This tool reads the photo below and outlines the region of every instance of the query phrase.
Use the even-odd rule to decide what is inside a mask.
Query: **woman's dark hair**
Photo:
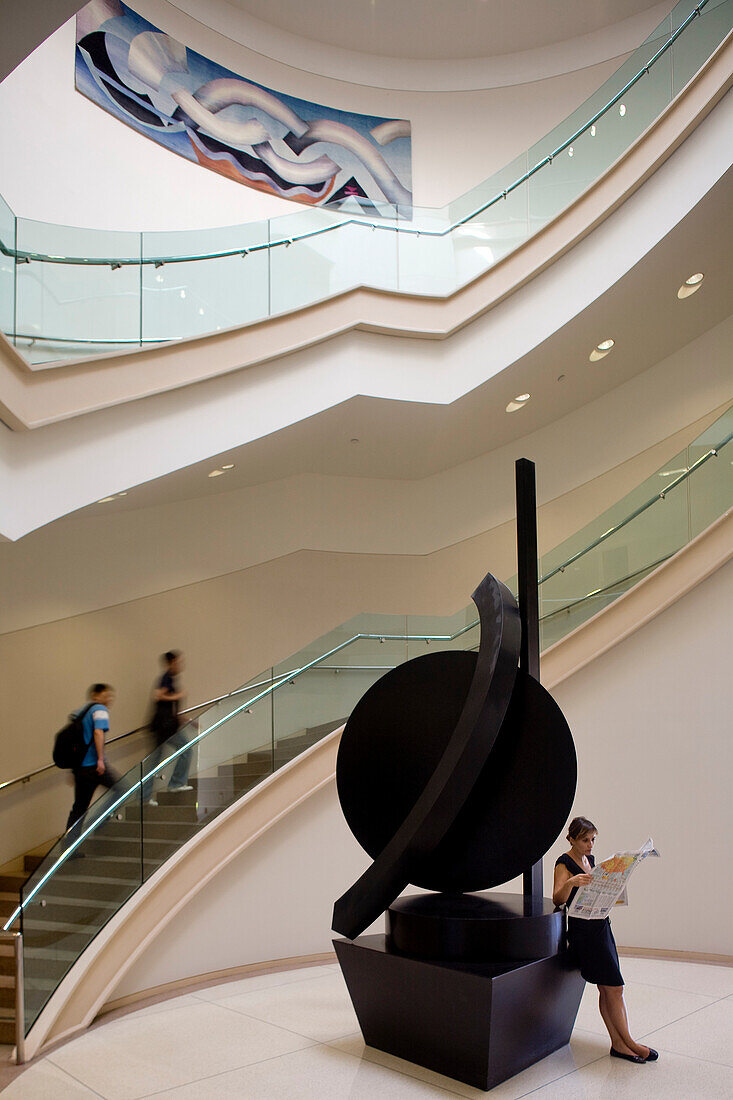
[[[568,830],[567,839],[570,841],[576,839],[589,832],[597,832],[596,826],[587,818],[579,816],[571,820]]]
[[[93,696],[112,689],[111,684],[101,683],[95,683],[90,686],[87,693],[89,698]]]
[[[163,654],[161,659],[165,664],[169,665],[173,663],[173,661],[180,657],[182,651],[178,650],[170,650]]]

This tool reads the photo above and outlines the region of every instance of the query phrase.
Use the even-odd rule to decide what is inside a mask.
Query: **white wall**
[[[733,563],[728,564],[657,618],[563,684],[554,692],[573,731],[579,762],[579,784],[573,812],[590,816],[599,827],[598,857],[641,844],[650,833],[663,857],[639,867],[629,888],[630,906],[613,917],[616,939],[620,945],[733,955],[732,887],[720,864],[733,823],[730,798],[733,751],[730,726],[733,698],[729,665],[733,631],[729,609],[733,606]],[[110,999],[181,978],[238,965],[330,950],[331,905],[362,871],[366,861],[345,827],[333,784],[294,811],[235,861],[175,917],[122,981]],[[560,837],[544,862],[547,894],[555,857],[568,848]]]
[[[74,20],[60,28],[0,84],[0,145],[14,154],[4,158],[0,181],[0,192],[18,216],[69,225],[124,230],[181,230],[242,223],[300,210],[301,206],[247,188],[178,157],[119,122],[74,90]],[[198,51],[276,90],[345,109],[413,120],[413,180],[416,204],[441,207],[498,170],[562,120],[614,72],[623,57],[543,80],[506,87],[464,92],[421,92],[371,88],[313,75],[279,63],[218,34],[166,4],[150,2],[136,5],[140,12]]]

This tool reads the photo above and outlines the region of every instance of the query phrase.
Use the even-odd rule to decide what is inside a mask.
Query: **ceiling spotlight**
[[[611,351],[615,344],[613,339],[608,338],[598,343],[590,354],[589,359],[591,362],[595,362],[605,357]]]
[[[161,283],[163,283],[164,279],[163,275],[160,273],[156,273],[155,278],[156,282]]]
[[[523,408],[528,400],[529,400],[531,395],[527,393],[518,395],[506,405],[506,412],[511,413],[515,412]]]
[[[115,499],[114,495],[110,495],[103,498],[99,499],[97,503],[104,503],[109,502]]]
[[[127,495],[127,491],[122,491],[117,494],[118,497],[123,497]]]
[[[590,134],[593,138],[594,137],[596,136],[596,127],[594,123],[590,128]]]
[[[358,437],[354,437],[350,439],[350,443],[353,444],[358,444],[360,441]]]
[[[231,463],[227,464],[222,464],[222,465],[221,469],[224,471],[229,470],[234,468],[235,464]]]
[[[199,307],[198,311],[198,315],[203,316],[205,312],[203,307]]]
[[[574,150],[572,145],[568,148],[568,153],[569,157],[573,157],[574,155]]]
[[[220,476],[225,472],[221,469],[216,469],[209,472],[208,477],[212,478]]]
[[[624,117],[626,113],[626,108],[625,104],[621,103],[619,107],[619,116]]]
[[[181,289],[179,293],[181,299],[185,299],[186,297],[186,291],[185,289]]]
[[[699,272],[689,276],[678,290],[677,296],[680,300],[688,297],[697,292],[702,284],[704,277],[703,273]]]
[[[516,402],[523,403],[529,400],[531,396],[529,393],[522,393],[524,394],[517,395],[514,399]]]

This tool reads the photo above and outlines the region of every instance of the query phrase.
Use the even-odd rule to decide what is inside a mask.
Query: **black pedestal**
[[[384,935],[333,941],[366,1044],[487,1091],[569,1042],[585,984],[578,971],[569,968],[563,951],[519,961],[515,958],[474,961],[419,957],[405,951],[404,941],[399,949]],[[525,916],[494,912],[483,932],[483,940],[509,935],[510,943],[527,942],[527,921],[534,922],[541,943],[546,944],[562,915],[550,912]],[[481,929],[456,928],[454,915],[434,927],[448,930],[448,939],[454,944],[482,938]],[[430,908],[444,904],[439,895],[423,895],[428,913],[424,922],[429,934],[424,941],[429,951],[439,943],[440,933],[430,932]],[[420,922],[420,904],[404,898],[390,912],[390,923],[400,922],[402,905],[416,906],[418,926]]]

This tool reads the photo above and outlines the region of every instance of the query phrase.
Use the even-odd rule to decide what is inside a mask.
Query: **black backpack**
[[[52,758],[54,765],[62,769],[73,769],[80,766],[88,747],[84,739],[83,730],[83,719],[95,704],[91,703],[77,714],[69,715],[69,721],[55,736]]]

